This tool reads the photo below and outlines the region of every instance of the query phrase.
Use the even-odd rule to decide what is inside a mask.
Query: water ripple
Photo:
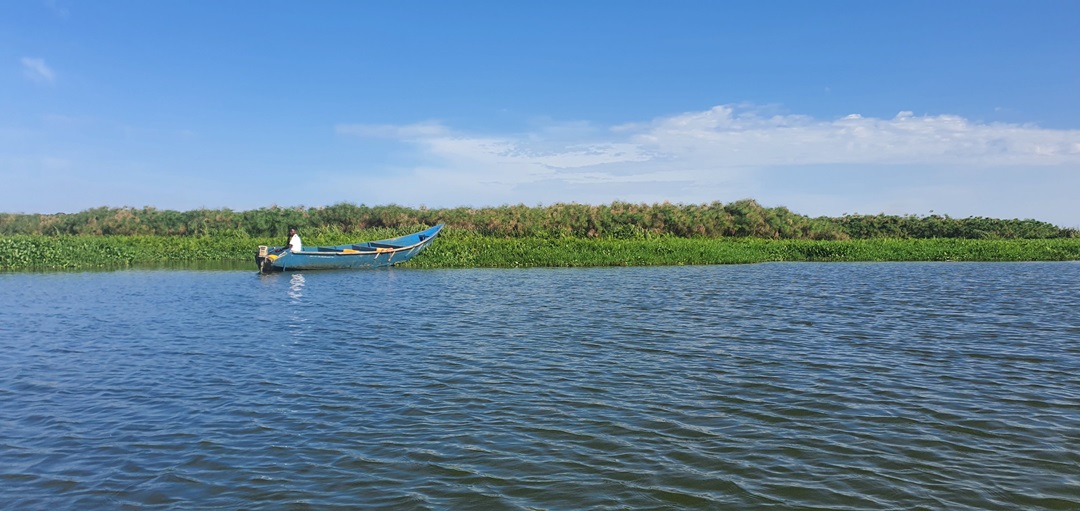
[[[1080,264],[1050,264],[774,264],[742,266],[560,270],[369,271],[256,276],[246,271],[138,271],[78,274],[0,274],[0,353],[0,509],[676,509],[1080,509],[1080,320],[1074,311]]]

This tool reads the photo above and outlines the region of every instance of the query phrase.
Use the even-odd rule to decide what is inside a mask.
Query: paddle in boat
[[[443,228],[443,223],[422,231],[396,238],[345,245],[312,247],[304,246],[301,252],[292,252],[280,247],[259,246],[255,261],[261,273],[300,270],[372,268],[390,266],[408,261],[429,245]]]

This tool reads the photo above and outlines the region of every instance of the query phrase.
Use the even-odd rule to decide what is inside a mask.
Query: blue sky
[[[162,209],[330,205],[341,202],[437,207],[629,202],[701,203],[749,198],[814,216],[865,213],[1034,218],[1080,228],[1080,1],[993,1],[609,1],[209,2],[0,0],[0,177],[4,184],[0,212],[72,212],[99,206],[152,206]]]

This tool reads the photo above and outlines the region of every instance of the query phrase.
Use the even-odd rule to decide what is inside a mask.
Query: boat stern
[[[261,273],[269,273],[281,270],[277,268],[273,265],[274,260],[279,256],[270,253],[269,247],[267,246],[260,245],[255,256],[255,262]]]

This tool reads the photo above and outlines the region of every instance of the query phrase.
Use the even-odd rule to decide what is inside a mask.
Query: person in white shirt
[[[296,252],[300,252],[302,249],[302,243],[300,238],[295,228],[290,228],[289,233],[289,239],[288,244],[285,249],[295,253]]]

